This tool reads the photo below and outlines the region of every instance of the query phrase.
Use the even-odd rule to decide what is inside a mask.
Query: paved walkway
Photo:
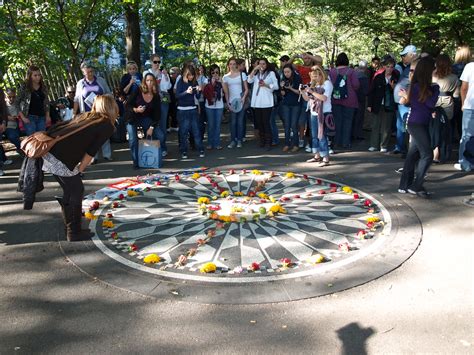
[[[316,170],[304,162],[308,154],[286,154],[277,149],[267,153],[260,150],[250,141],[240,150],[225,150],[210,153],[204,160],[190,156],[194,161],[182,162],[177,159],[175,133],[171,137],[171,153],[165,162],[164,171],[202,165],[213,167],[291,171],[308,174],[350,185],[377,196],[399,199],[418,216],[423,228],[423,240],[414,255],[398,269],[367,284],[331,295],[299,301],[260,305],[210,305],[182,302],[177,299],[156,300],[113,287],[82,273],[63,256],[57,240],[63,236],[58,204],[51,198],[61,190],[51,177],[46,178],[46,190],[40,193],[32,211],[23,211],[19,195],[15,192],[20,163],[18,159],[0,180],[0,316],[0,353],[136,353],[349,353],[473,353],[473,281],[472,248],[474,209],[462,203],[474,190],[474,176],[452,170],[451,165],[435,166],[430,170],[426,187],[435,194],[429,201],[395,193],[399,177],[394,171],[402,165],[402,159],[377,153],[368,153],[363,142],[356,146],[354,152],[335,154],[331,166]],[[114,145],[114,161],[95,165],[86,172],[85,181],[87,191],[92,192],[119,178],[133,175],[126,145]]]

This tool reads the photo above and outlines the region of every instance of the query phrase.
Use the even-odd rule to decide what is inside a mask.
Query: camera
[[[301,84],[299,86],[299,90],[304,90],[310,87],[308,86],[310,85],[305,85]]]

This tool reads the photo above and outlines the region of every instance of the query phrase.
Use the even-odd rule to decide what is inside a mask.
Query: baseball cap
[[[409,53],[416,53],[417,50],[415,46],[413,45],[407,45],[400,54],[401,56],[405,55]]]
[[[366,68],[368,66],[368,62],[365,60],[360,60],[359,63],[359,67],[364,68]]]

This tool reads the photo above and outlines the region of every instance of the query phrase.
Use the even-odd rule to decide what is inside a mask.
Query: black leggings
[[[410,143],[401,178],[399,188],[404,190],[409,189],[413,190],[417,192],[423,190],[423,186],[424,178],[433,160],[433,149],[432,151],[428,125],[409,125],[407,130],[410,135]],[[415,175],[415,166],[418,161],[418,165],[416,169],[416,178]]]
[[[63,189],[63,201],[64,205],[69,205],[73,206],[82,205],[83,196],[84,192],[84,187],[81,176],[79,174],[71,177],[64,177],[53,175]]]
[[[268,144],[270,147],[272,138],[270,121],[272,109],[272,107],[267,108],[254,108],[255,122],[256,127],[259,131],[260,141],[262,145]]]

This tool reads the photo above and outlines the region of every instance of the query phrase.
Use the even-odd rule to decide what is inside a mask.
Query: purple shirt
[[[408,125],[429,125],[429,123],[432,118],[432,113],[435,107],[439,94],[439,86],[435,84],[431,86],[432,95],[427,98],[423,103],[418,100],[419,94],[419,84],[417,83],[412,86],[410,96],[410,108],[411,108],[408,119]]]
[[[331,81],[334,86],[335,84],[338,73],[342,75],[347,75],[347,84],[346,82],[348,97],[345,99],[336,99],[332,98],[332,105],[340,105],[353,108],[358,108],[358,100],[356,92],[359,88],[360,84],[356,72],[352,69],[348,67],[332,68],[329,75]]]
[[[83,94],[82,92],[84,100],[92,93],[94,93],[98,96],[103,94],[103,90],[97,82],[95,76],[93,81],[89,83],[86,79],[84,79]],[[91,111],[91,106],[89,106],[85,101],[84,104],[85,108],[85,112]]]

